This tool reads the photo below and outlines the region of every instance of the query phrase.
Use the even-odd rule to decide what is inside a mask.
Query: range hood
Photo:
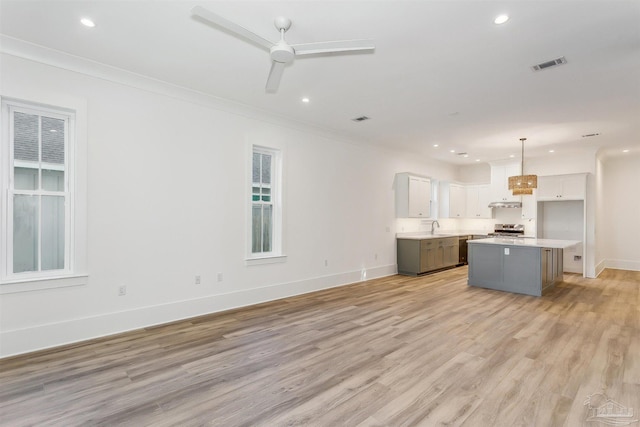
[[[517,202],[513,201],[502,201],[498,202],[493,202],[489,203],[488,207],[491,208],[522,208],[522,203],[518,201]]]

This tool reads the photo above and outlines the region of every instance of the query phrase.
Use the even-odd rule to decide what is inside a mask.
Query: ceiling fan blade
[[[200,6],[195,6],[191,11],[192,14],[202,19],[203,20],[216,25],[233,33],[268,49],[272,47],[274,43],[218,15]]]
[[[279,86],[282,75],[286,64],[281,62],[272,61],[272,65],[269,76],[267,80],[266,87],[266,92],[276,92]]]
[[[375,49],[375,46],[372,40],[367,40],[358,39],[354,40],[348,40],[298,44],[290,45],[294,50],[296,55],[302,55],[339,52],[358,51],[370,51]]]

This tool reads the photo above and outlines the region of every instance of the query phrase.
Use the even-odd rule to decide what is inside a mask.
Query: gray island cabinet
[[[580,241],[524,238],[489,238],[487,239],[473,240],[468,242],[468,285],[535,296],[541,296],[546,290],[551,288],[563,279],[563,249],[576,245]]]
[[[397,238],[397,252],[398,274],[415,276],[446,268],[452,267],[458,264],[459,258],[459,240],[457,236],[426,235],[407,238]]]

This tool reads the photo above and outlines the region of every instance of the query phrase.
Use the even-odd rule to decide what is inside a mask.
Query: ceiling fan
[[[228,20],[213,12],[200,6],[196,6],[191,11],[194,16],[209,23],[211,23],[259,45],[269,50],[272,64],[266,85],[266,92],[276,92],[278,88],[286,64],[291,63],[295,56],[342,52],[365,51],[371,51],[376,48],[371,40],[350,40],[332,41],[289,45],[284,38],[285,33],[291,26],[291,20],[284,17],[277,17],[274,22],[275,26],[280,33],[280,39],[277,43],[266,39]]]

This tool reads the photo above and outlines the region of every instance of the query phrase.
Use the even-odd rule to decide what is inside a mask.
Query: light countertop
[[[485,230],[481,231],[476,230],[452,231],[442,230],[444,231],[437,231],[433,234],[427,231],[414,232],[402,233],[397,233],[395,238],[399,239],[421,240],[464,236],[475,235],[486,236],[490,232]]]
[[[495,238],[489,238],[473,240],[469,240],[467,244],[489,244],[493,245],[518,246],[548,248],[554,248],[565,249],[577,245],[581,241],[573,240],[540,239],[532,238],[519,238],[497,237]]]

